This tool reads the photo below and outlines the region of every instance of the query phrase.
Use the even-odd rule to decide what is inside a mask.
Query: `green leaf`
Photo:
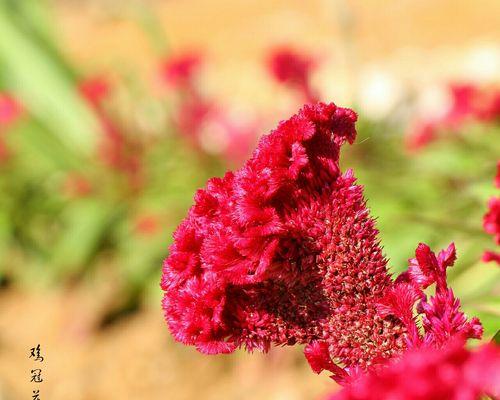
[[[0,210],[0,282],[5,272],[6,258],[11,232],[11,222],[8,214],[5,210]]]
[[[0,7],[0,64],[7,69],[11,88],[22,100],[26,107],[66,143],[84,153],[90,153],[94,148],[96,138],[97,126],[95,118],[77,94],[72,79],[51,54],[38,45],[36,41],[20,28],[10,16],[6,6],[3,3]]]
[[[32,120],[21,122],[14,130],[12,135],[8,135],[7,140],[14,153],[21,155],[18,159],[19,163],[28,170],[28,173],[40,172],[40,167],[44,170],[64,169],[67,170],[77,170],[81,169],[83,165],[89,165],[84,162],[85,158],[74,148],[65,144],[56,136],[42,125]]]
[[[106,235],[113,223],[123,210],[119,207],[92,199],[85,199],[71,203],[65,211],[63,216],[63,220],[65,225],[63,234],[55,246],[50,264],[56,268],[56,274],[61,275],[75,272],[85,267],[94,258],[103,242],[106,238]]]
[[[500,345],[500,330],[498,330],[494,336],[493,335],[492,342]]]

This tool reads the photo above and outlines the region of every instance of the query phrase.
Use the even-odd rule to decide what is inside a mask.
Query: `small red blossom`
[[[154,235],[160,231],[161,229],[159,217],[156,215],[142,215],[135,220],[134,227],[135,232],[141,235],[148,236]]]
[[[23,109],[21,105],[14,97],[7,93],[0,93],[0,164],[4,163],[10,158],[11,154],[3,136],[12,125],[21,117],[23,113]]]
[[[78,173],[69,173],[66,177],[63,188],[63,191],[66,196],[73,198],[79,198],[88,196],[93,190],[91,182],[84,176]]]
[[[191,88],[193,84],[193,81],[202,63],[203,58],[199,52],[189,52],[187,53],[178,54],[165,59],[161,64],[159,70],[161,80],[172,88],[183,89]]]
[[[485,231],[490,234],[494,236],[495,243],[500,246],[500,197],[494,197],[489,200],[488,205],[488,212],[484,215],[483,220],[483,226]]]
[[[494,122],[499,120],[500,116],[500,88],[496,87],[488,88],[479,92],[475,100],[474,106],[475,110],[474,114],[477,119],[484,122]]]
[[[315,60],[311,57],[288,47],[281,47],[273,50],[270,55],[267,62],[269,71],[273,78],[281,83],[286,84],[300,92],[305,101],[313,103],[318,100],[318,96],[311,87],[311,75],[316,65]]]
[[[78,88],[81,94],[89,103],[95,107],[100,107],[103,101],[108,98],[108,97],[111,92],[111,85],[108,79],[103,76],[94,76],[96,77],[91,77],[80,82]]]
[[[500,347],[493,344],[485,345],[474,351],[467,350],[461,341],[452,341],[446,346],[439,349],[424,347],[407,351],[401,358],[396,358],[384,366],[377,368],[369,374],[361,377],[343,390],[331,396],[328,400],[479,400],[485,395],[495,398],[500,395]]]
[[[6,93],[0,93],[0,130],[9,126],[16,121],[23,114],[23,109],[20,103],[12,96]]]
[[[494,236],[494,239],[497,245],[500,245],[500,197],[494,197],[489,200],[488,205],[489,211],[483,216],[483,226],[486,232]],[[500,265],[500,253],[493,251],[487,250],[483,252],[482,261],[485,262],[495,262]],[[495,186],[500,189],[500,160],[497,163],[497,172],[494,181]]]
[[[477,86],[470,84],[451,84],[449,89],[452,99],[451,107],[450,108],[443,118],[442,124],[450,129],[459,129],[466,120],[473,117],[476,111],[476,107],[475,106],[477,97],[480,95],[480,90]]]
[[[438,135],[437,129],[437,125],[432,121],[416,121],[410,130],[409,134],[405,136],[405,145],[408,151],[413,152],[417,151],[425,147],[430,143],[436,140],[436,138]]]

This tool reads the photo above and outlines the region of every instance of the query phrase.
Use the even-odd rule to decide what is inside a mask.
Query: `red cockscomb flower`
[[[329,370],[337,381],[347,382],[362,370],[402,352],[405,348],[430,344],[440,347],[448,337],[479,337],[482,329],[477,319],[468,321],[459,310],[459,303],[446,284],[446,270],[455,260],[454,245],[435,256],[428,246],[420,245],[408,271],[393,282],[387,271],[374,222],[366,207],[361,186],[357,186],[351,170],[341,174],[339,166],[340,147],[345,141],[354,142],[356,114],[352,110],[320,103],[306,106],[260,141],[253,155],[240,170],[210,180],[204,190],[197,191],[194,205],[175,233],[170,255],[164,262],[161,286],[164,291],[163,307],[170,330],[176,339],[208,354],[230,352],[239,347],[266,351],[270,345],[306,344],[305,355],[315,372]],[[413,306],[419,300],[425,331],[420,333],[413,315]],[[433,283],[437,284],[437,295],[427,301],[422,289]]]
[[[494,197],[489,200],[488,205],[488,212],[484,215],[483,222],[483,226],[486,232],[494,236],[495,243],[500,246],[500,197]]]
[[[385,320],[376,314],[376,301],[391,283],[383,255],[376,238],[377,232],[365,206],[361,187],[356,185],[351,171],[341,174],[338,162],[341,143],[354,141],[356,115],[353,111],[332,105],[304,106],[300,112],[261,140],[251,159],[239,170],[209,181],[205,190],[200,190],[195,197],[195,204],[174,235],[175,240],[169,257],[164,264],[162,287],[165,292],[163,304],[168,324],[175,338],[206,353],[228,352],[242,346],[248,349],[267,350],[271,344],[279,345],[323,341],[328,344],[329,353],[348,366],[355,364],[367,365],[374,359],[387,356],[402,348],[404,328],[392,319]]]
[[[299,91],[306,102],[314,102],[318,100],[318,96],[311,87],[311,74],[316,64],[315,60],[311,57],[287,47],[281,47],[273,50],[270,55],[267,62],[269,70],[274,79],[281,83],[287,84]]]
[[[385,366],[378,368],[370,374],[360,378],[350,386],[330,397],[328,400],[479,400],[484,395],[496,396],[500,395],[500,347],[491,344],[485,345],[475,352],[465,349],[462,341],[452,341],[448,346],[438,349],[425,347],[408,351],[401,359],[397,358]]]

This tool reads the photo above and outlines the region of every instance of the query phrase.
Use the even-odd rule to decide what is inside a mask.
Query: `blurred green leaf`
[[[55,169],[70,170],[80,170],[85,164],[85,157],[73,147],[61,142],[60,138],[56,136],[35,120],[28,120],[21,123],[17,126],[7,138],[8,142],[14,153],[22,155],[18,158],[16,167],[23,167],[33,172],[52,171]]]
[[[457,296],[463,300],[471,300],[489,293],[493,288],[498,287],[500,280],[500,269],[491,267],[483,263],[479,262],[467,269],[453,280],[452,285],[454,291]]]
[[[123,209],[112,204],[108,204],[98,200],[92,199],[84,199],[79,201],[75,201],[68,205],[63,214],[64,231],[61,238],[57,241],[52,252],[50,264],[56,268],[59,274],[66,274],[75,272],[88,264],[96,254],[99,248],[106,239],[106,236],[115,221],[123,211]]]
[[[11,230],[11,221],[7,212],[0,208],[0,282],[4,274],[7,260],[7,252],[9,248],[10,244],[10,238],[12,233]]]
[[[97,127],[95,119],[78,95],[71,78],[53,58],[16,25],[14,20],[10,18],[5,3],[0,3],[0,63],[8,69],[9,83],[12,90],[20,96],[27,108],[49,127],[65,143],[72,146],[79,151],[88,154],[94,149]]]

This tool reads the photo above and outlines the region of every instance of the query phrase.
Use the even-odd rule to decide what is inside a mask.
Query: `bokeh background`
[[[455,240],[460,258],[450,273],[451,284],[468,313],[480,316],[485,327],[485,341],[500,328],[499,268],[480,260],[485,249],[495,250],[494,239],[482,229],[488,198],[499,194],[493,183],[500,152],[500,3],[495,0],[308,0],[172,0],[168,1],[96,0],[0,0],[0,399],[26,399],[38,388],[42,399],[316,399],[335,388],[329,377],[313,375],[298,349],[274,349],[268,355],[237,353],[227,356],[204,356],[173,341],[162,318],[160,281],[162,260],[167,255],[172,233],[190,206],[194,192],[209,178],[241,165],[259,136],[298,110],[303,103],[315,98],[354,108],[360,115],[358,140],[342,154],[344,168],[354,168],[377,222],[392,272],[404,270],[419,241],[438,250]],[[43,352],[42,384],[30,383],[30,370],[35,367],[28,351],[39,343]]]

